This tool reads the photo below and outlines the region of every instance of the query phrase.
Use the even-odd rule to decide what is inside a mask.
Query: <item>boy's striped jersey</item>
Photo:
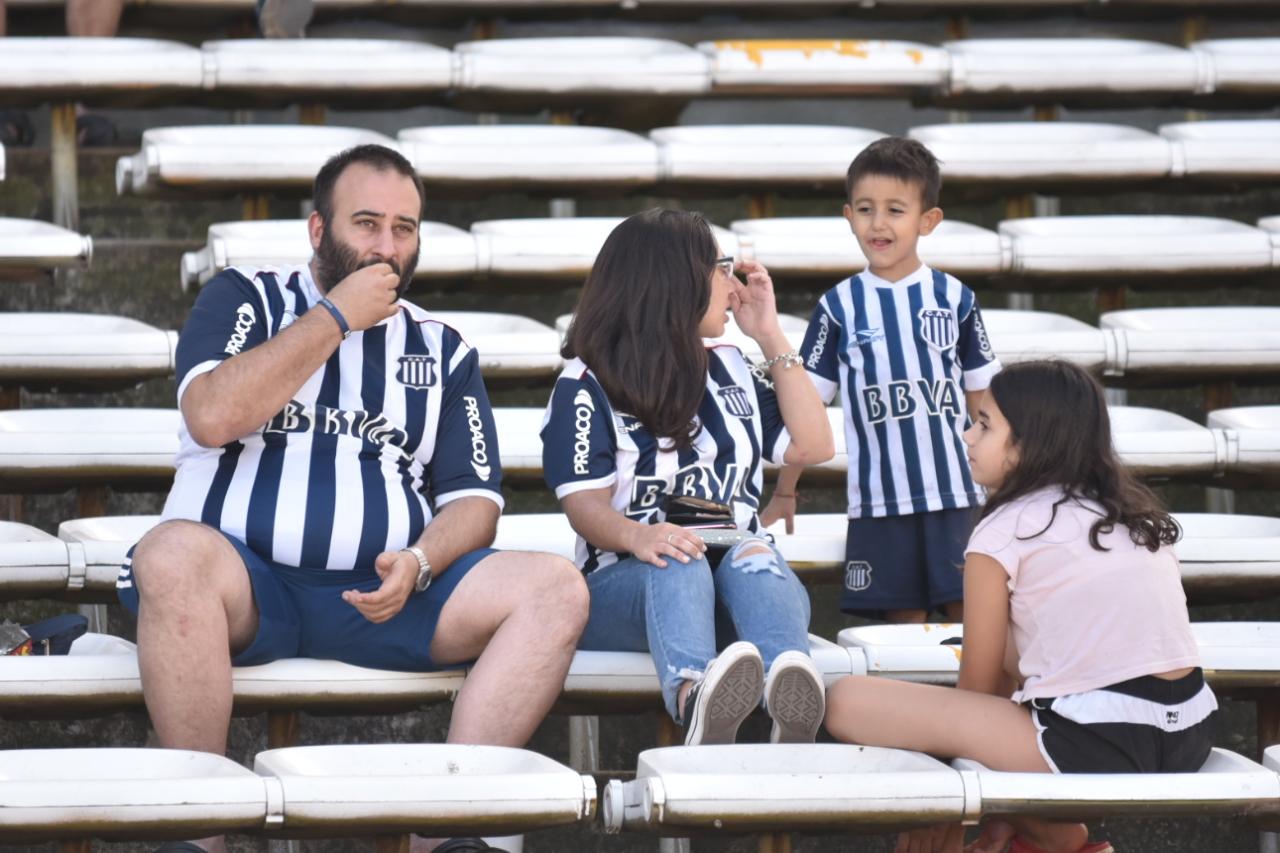
[[[899,282],[888,282],[867,271],[845,280],[824,294],[812,315],[800,353],[823,398],[829,403],[839,391],[843,408],[848,456],[848,511],[851,518],[879,517],[973,506],[981,501],[981,488],[973,484],[962,434],[968,423],[965,393],[985,389],[1001,367],[990,346],[974,293],[953,277],[924,266]]]
[[[737,348],[723,345],[708,348],[709,369],[705,394],[697,414],[700,431],[689,450],[676,452],[666,439],[659,441],[633,416],[614,408],[596,377],[579,358],[568,361],[556,383],[542,425],[544,478],[559,499],[583,490],[610,488],[612,508],[630,519],[645,523],[665,521],[664,500],[669,496],[694,496],[732,505],[739,529],[759,531],[758,513],[763,483],[761,459],[780,463],[790,442],[771,383],[753,371]],[[614,563],[629,555],[597,549],[579,537],[577,545],[577,564],[586,572]]]
[[[241,439],[213,449],[196,444],[183,420],[175,481],[162,516],[202,521],[245,542],[264,559],[309,569],[371,569],[376,554],[411,544],[442,505],[465,496],[483,496],[501,506],[499,453],[493,417],[474,352],[455,331],[408,302],[400,301],[396,315],[362,332],[353,332],[274,417]],[[203,288],[180,336],[177,352],[178,401],[194,379],[235,355],[265,343],[314,306],[321,297],[306,266],[227,269]]]

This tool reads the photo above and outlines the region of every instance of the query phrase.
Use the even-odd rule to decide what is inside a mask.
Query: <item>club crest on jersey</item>
[[[951,311],[945,309],[925,308],[918,311],[919,329],[919,335],[934,348],[942,350],[950,349],[955,345],[958,334],[954,317]]]
[[[399,365],[396,375],[397,381],[408,387],[416,389],[424,389],[436,386],[438,379],[436,368],[437,361],[435,357],[424,355],[407,355],[397,358]]]
[[[735,385],[720,388],[717,392],[722,399],[725,410],[736,417],[745,419],[754,416],[754,410],[749,396],[743,387]]]
[[[873,570],[872,566],[867,561],[849,561],[846,566],[844,578],[844,587],[848,590],[856,592],[864,591],[870,587]]]

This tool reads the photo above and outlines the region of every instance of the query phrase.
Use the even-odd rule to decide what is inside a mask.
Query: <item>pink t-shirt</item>
[[[1191,633],[1178,562],[1169,546],[1153,553],[1131,542],[1127,528],[1119,525],[1098,540],[1108,551],[1093,550],[1087,534],[1102,512],[1096,503],[1071,499],[1059,506],[1050,526],[1053,504],[1064,495],[1060,488],[1043,489],[1002,506],[976,526],[965,551],[995,558],[1009,575],[1011,631],[1019,657],[1022,687],[1012,698],[1016,702],[1083,692],[1141,676],[1199,665],[1198,648]]]

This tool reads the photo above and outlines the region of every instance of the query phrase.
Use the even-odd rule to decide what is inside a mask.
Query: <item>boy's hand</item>
[[[745,277],[746,285],[730,295],[730,307],[739,328],[747,335],[758,342],[776,335],[781,335],[772,280],[766,268],[756,260],[740,260],[735,269]]]

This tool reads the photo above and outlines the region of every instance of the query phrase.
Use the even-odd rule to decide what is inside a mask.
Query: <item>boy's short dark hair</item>
[[[917,183],[920,187],[924,209],[928,210],[938,205],[941,185],[941,178],[938,160],[926,146],[914,139],[903,137],[887,137],[875,141],[865,148],[851,163],[846,176],[846,200],[851,203],[853,190],[857,182],[866,175],[880,175],[895,178],[910,183]]]
[[[399,152],[381,145],[373,144],[362,144],[345,150],[330,158],[318,172],[314,181],[312,198],[314,207],[326,224],[330,222],[333,212],[333,191],[337,180],[349,166],[359,163],[378,171],[393,171],[411,179],[414,183],[420,200],[419,219],[425,206],[425,189],[421,179],[410,162]]]

